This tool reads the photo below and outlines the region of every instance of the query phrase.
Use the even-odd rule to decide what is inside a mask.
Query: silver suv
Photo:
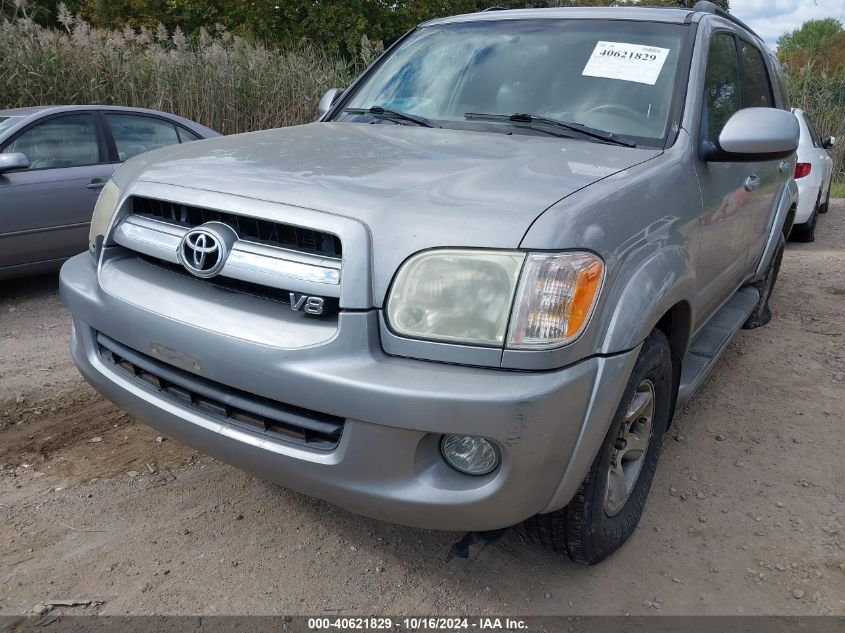
[[[162,432],[262,477],[372,517],[418,527],[487,532],[523,523],[538,540],[578,560],[596,564],[621,545],[638,524],[675,405],[691,396],[739,328],[763,325],[798,197],[793,175],[799,132],[775,58],[747,27],[703,1],[692,10],[627,8],[491,11],[430,21],[401,38],[348,89],[327,93],[318,123],[178,145],[137,157],[118,170],[101,193],[91,225],[90,250],[62,267],[61,295],[73,314],[72,354],[82,373],[102,394]]]

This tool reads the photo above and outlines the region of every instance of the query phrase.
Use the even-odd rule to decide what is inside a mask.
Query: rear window
[[[822,141],[812,120],[805,112],[804,118],[813,143],[814,147],[822,147]]]
[[[128,114],[114,114],[108,113],[106,118],[111,128],[120,162],[125,161],[141,153],[181,143],[175,126],[172,122],[161,119],[140,115]]]

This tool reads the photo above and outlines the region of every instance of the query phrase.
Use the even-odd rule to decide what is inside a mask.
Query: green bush
[[[837,137],[837,145],[831,152],[834,162],[834,181],[845,182],[845,70],[817,69],[811,61],[801,67],[787,72],[793,106],[802,108],[809,113],[821,137],[832,136]]]
[[[227,134],[303,123],[316,118],[316,103],[327,88],[348,86],[364,59],[353,62],[329,56],[309,44],[280,50],[222,32],[213,37],[203,30],[190,40],[179,29],[169,34],[165,28],[115,31],[98,29],[64,11],[60,15],[61,29],[47,29],[27,19],[2,20],[0,31],[0,108],[52,104],[117,104],[158,109],[184,116]],[[365,46],[365,56],[376,52]]]

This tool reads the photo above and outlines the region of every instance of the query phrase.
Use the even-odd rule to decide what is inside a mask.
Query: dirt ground
[[[581,567],[525,543],[518,529],[466,561],[445,562],[446,551],[459,535],[410,529],[367,519],[256,479],[158,435],[99,397],[78,375],[66,352],[68,317],[58,298],[55,275],[0,284],[0,614],[22,614],[49,600],[93,600],[93,606],[56,609],[65,613],[142,614],[524,614],[845,614],[845,467],[843,437],[845,400],[845,200],[839,200],[820,219],[816,244],[789,244],[773,302],[774,319],[768,327],[740,334],[696,396],[674,419],[640,528],[622,550],[598,567]]]

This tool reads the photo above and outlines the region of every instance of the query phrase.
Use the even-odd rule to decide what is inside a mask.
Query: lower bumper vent
[[[194,409],[207,416],[214,417],[234,426],[264,435],[271,439],[292,442],[305,445],[310,448],[330,450],[337,446],[344,426],[343,418],[298,407],[258,396],[194,375],[124,346],[102,334],[97,334],[98,349],[102,358],[136,381],[157,392],[162,396]]]

